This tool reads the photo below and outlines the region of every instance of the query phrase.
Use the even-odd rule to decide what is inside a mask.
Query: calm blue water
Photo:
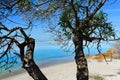
[[[65,51],[57,45],[51,44],[37,44],[36,47],[35,52],[35,56],[34,56],[36,61],[40,60],[41,61],[47,60],[55,58],[69,57],[71,57],[75,55],[71,53],[73,52],[67,52]]]
[[[56,63],[62,61],[60,62],[64,61],[62,62],[69,60],[74,60],[74,55],[73,51],[75,50],[71,50],[71,52],[67,52],[59,46],[55,44],[36,44],[34,58],[37,63],[37,64],[41,65],[41,64],[45,65],[53,63]],[[98,54],[98,52],[96,48],[97,47],[92,47],[91,49],[90,47],[90,51],[89,53],[87,48],[84,49],[85,56],[86,55],[90,54],[90,55],[94,54]],[[109,45],[105,44],[102,45],[103,47],[101,50],[102,53],[106,52],[110,47]]]
[[[36,63],[41,66],[43,65],[47,65],[53,63],[59,63],[60,61],[64,61],[62,62],[70,60],[74,60],[74,53],[72,52],[65,52],[64,49],[60,48],[60,46],[53,44],[36,44],[34,57]],[[90,47],[90,51],[89,53],[87,49],[84,49],[84,51],[86,55],[90,53],[91,54],[95,54],[99,52],[94,48],[96,47],[92,47],[91,49]],[[21,68],[22,70],[21,65],[22,67],[21,62],[18,58],[18,62],[15,66],[14,64],[14,67],[10,68],[10,70],[19,69]],[[102,52],[106,52],[110,47],[111,46],[103,46],[102,51]],[[3,70],[2,72],[4,72]]]

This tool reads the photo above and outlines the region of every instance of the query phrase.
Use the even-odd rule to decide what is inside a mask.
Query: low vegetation
[[[104,80],[104,78],[102,76],[98,75],[91,75],[90,78],[90,80]]]

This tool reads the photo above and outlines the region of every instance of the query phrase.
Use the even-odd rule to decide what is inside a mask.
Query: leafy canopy
[[[59,17],[58,25],[55,32],[58,33],[55,35],[58,35],[57,38],[58,41],[63,41],[63,43],[67,41],[67,40],[71,40],[72,38],[75,34],[79,34],[79,36],[82,36],[84,41],[89,42],[97,42],[97,46],[102,40],[105,41],[114,40],[116,36],[115,30],[114,29],[112,23],[108,21],[108,15],[103,11],[99,11],[99,9],[104,5],[100,5],[102,4],[107,1],[105,0],[60,0],[58,1],[56,0],[52,3],[56,4],[54,6],[54,8]],[[86,42],[85,45],[86,47]],[[56,9],[57,8],[59,9]],[[61,39],[63,40],[60,40]]]

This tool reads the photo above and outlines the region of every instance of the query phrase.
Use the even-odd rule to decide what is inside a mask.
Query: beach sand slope
[[[105,80],[120,80],[120,60],[115,60],[117,59],[112,60],[112,62],[108,62],[108,64],[106,63],[104,59],[100,61],[91,59],[88,59],[88,63],[89,71],[90,75],[99,75],[103,77],[104,77]],[[70,62],[66,63],[58,64],[56,65],[43,68],[41,68],[42,72],[45,74],[48,79],[49,80],[76,80],[76,66],[75,62]],[[23,73],[16,75],[12,76],[2,79],[3,80],[33,80],[27,73],[26,71],[25,73]]]

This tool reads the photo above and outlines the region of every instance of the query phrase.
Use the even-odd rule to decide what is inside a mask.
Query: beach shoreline
[[[41,62],[36,61],[36,63],[39,67],[41,69],[53,66],[57,65],[64,64],[72,62],[74,62],[74,59],[72,58],[67,57],[64,57],[60,58],[56,58],[43,61],[44,62],[40,61]],[[9,70],[4,73],[4,72],[0,74],[0,80],[3,79],[5,79],[7,76],[7,78],[13,76],[21,74],[26,73],[26,70],[21,67],[23,66],[19,66],[19,69],[11,70]],[[27,72],[27,74],[28,74],[28,73]]]
[[[120,80],[120,64],[119,66],[120,60],[114,59],[113,59],[111,63],[110,61],[106,63],[107,62],[103,59],[99,60],[91,59],[86,60],[88,61],[88,67],[90,75],[98,75],[104,78],[104,80]],[[44,74],[49,80],[76,80],[76,65],[74,61],[75,60],[70,60],[72,61],[61,62],[63,63],[56,64],[46,67],[40,67],[41,70]],[[28,74],[25,70],[23,72],[18,74],[14,73],[12,74],[14,75],[4,78],[0,79],[1,80],[23,80],[21,79],[26,80],[33,80]]]

